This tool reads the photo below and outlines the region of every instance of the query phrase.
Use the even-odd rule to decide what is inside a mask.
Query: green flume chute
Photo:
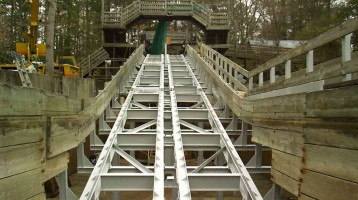
[[[166,21],[159,21],[159,22],[157,25],[156,30],[153,41],[151,45],[150,52],[151,55],[159,55],[163,53],[164,51],[166,40],[167,34],[167,30],[168,22]]]

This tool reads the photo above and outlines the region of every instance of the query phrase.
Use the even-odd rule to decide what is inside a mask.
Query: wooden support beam
[[[347,149],[358,150],[358,134],[356,134],[358,129],[358,123],[352,123],[350,120],[352,119],[347,119],[331,118],[333,119],[323,121],[321,120],[312,120],[311,123],[306,125],[304,132],[305,143],[312,144],[320,145],[330,147],[344,148]]]
[[[274,169],[271,169],[271,180],[289,192],[295,195],[296,196],[298,196],[299,192],[299,181],[296,180]]]
[[[41,162],[44,156],[44,148],[43,143],[39,142],[34,142],[36,143],[31,143],[27,144],[19,145],[4,147],[0,148],[0,156],[1,160],[0,165],[0,179],[19,174],[24,172],[30,170],[41,167]]]
[[[13,146],[22,144],[33,143],[39,142],[44,140],[44,134],[43,134],[45,122],[45,118],[41,117],[0,117],[0,147]]]
[[[339,148],[331,147],[316,145],[305,144],[304,147],[305,154],[304,158],[303,167],[307,169],[338,178],[354,182],[358,184],[358,150],[355,150]]]
[[[38,194],[43,193],[44,193],[44,188],[42,184],[41,179],[42,175],[41,168],[37,168],[35,169],[29,170],[15,176],[11,176],[6,178],[0,179],[0,199],[26,199],[31,198]]]
[[[265,146],[284,152],[301,157],[303,156],[303,143],[304,141],[303,134],[299,132],[276,130],[272,129],[253,126],[252,129],[252,141],[256,143],[259,143]]]
[[[300,189],[300,193],[304,194],[311,197],[318,199],[325,199],[329,200],[340,199],[358,199],[358,184],[331,176],[329,176],[308,170],[303,170],[302,175],[302,180]]]
[[[62,172],[66,170],[68,167],[67,165],[69,161],[69,154],[70,153],[66,152],[49,159],[46,159],[42,166],[42,181],[43,183],[48,180],[52,178]]]
[[[330,117],[334,116],[338,118],[341,117],[358,117],[358,86],[356,85],[354,86],[346,87],[337,89],[321,91],[317,92],[309,93],[307,94],[306,107],[307,117]]]
[[[272,168],[296,180],[297,181],[299,181],[301,176],[301,166],[302,158],[280,151],[272,149]]]

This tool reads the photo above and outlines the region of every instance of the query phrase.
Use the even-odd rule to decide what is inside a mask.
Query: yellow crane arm
[[[36,54],[36,48],[38,32],[39,16],[39,0],[32,0],[31,5],[31,15],[30,28],[29,35],[29,46],[31,54]]]

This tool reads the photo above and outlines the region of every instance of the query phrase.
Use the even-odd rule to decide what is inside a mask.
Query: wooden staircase
[[[84,77],[88,75],[92,70],[102,64],[106,59],[110,58],[110,56],[107,52],[103,47],[101,47],[95,51],[86,58],[83,60],[78,64],[81,70],[81,76]]]

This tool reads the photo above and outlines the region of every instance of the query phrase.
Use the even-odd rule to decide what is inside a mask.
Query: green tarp
[[[156,30],[153,41],[150,48],[150,54],[153,55],[159,55],[163,53],[164,52],[165,42],[166,44],[167,30],[168,22],[166,21],[159,21],[159,22],[157,25]]]

